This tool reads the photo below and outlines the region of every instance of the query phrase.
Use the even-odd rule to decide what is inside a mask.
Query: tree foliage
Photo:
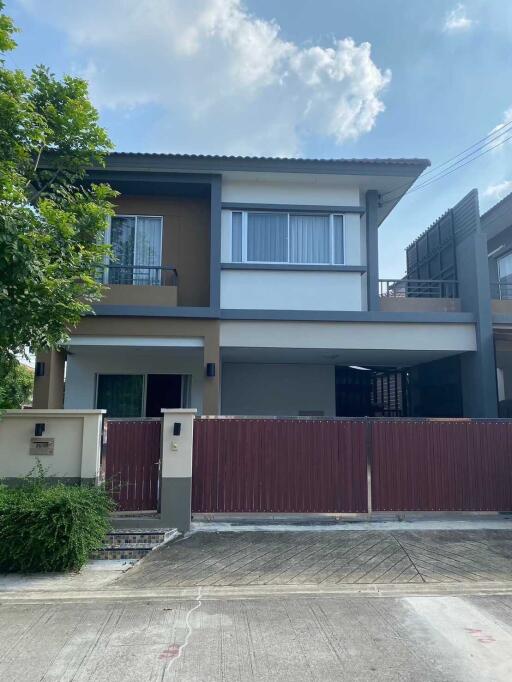
[[[31,369],[14,358],[8,362],[6,361],[0,365],[0,410],[9,409],[18,409],[31,402],[34,376]]]
[[[88,98],[87,84],[83,79],[65,76],[60,81],[44,66],[37,66],[30,75],[6,67],[4,53],[15,48],[14,34],[16,30],[9,18],[2,13],[4,3],[0,0],[0,157],[0,366],[28,347],[33,351],[46,347],[56,347],[66,341],[68,329],[77,324],[81,316],[91,310],[90,304],[101,295],[101,286],[97,280],[98,267],[104,260],[108,248],[103,243],[105,224],[113,208],[111,200],[116,194],[108,185],[87,183],[87,168],[101,166],[112,145],[106,132],[98,123],[98,115]]]

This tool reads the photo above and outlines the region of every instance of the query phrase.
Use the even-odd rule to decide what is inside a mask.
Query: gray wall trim
[[[82,479],[79,477],[61,477],[49,476],[44,479],[47,484],[54,485],[61,484],[72,485],[93,485],[97,481],[93,478]],[[2,478],[2,484],[4,484],[8,487],[16,488],[26,484],[26,477],[10,477],[6,478]]]
[[[185,307],[144,306],[124,305],[95,305],[94,310],[95,316],[121,316],[134,317],[132,316],[157,317],[192,318],[218,318],[220,312],[219,308],[205,307]]]
[[[191,515],[192,478],[161,478],[160,503],[160,519],[161,523],[171,528],[176,528],[181,532],[186,532],[190,529]]]
[[[133,181],[140,182],[163,183],[202,184],[210,184],[217,178],[221,178],[220,174],[198,173],[161,172],[157,172],[146,169],[136,170],[133,172],[109,170],[105,169],[93,169],[88,171],[87,176],[90,181],[118,182]]]
[[[475,314],[463,312],[457,313],[439,312],[402,312],[364,311],[309,311],[287,310],[235,310],[221,309],[220,316],[222,320],[313,321],[365,322],[392,323],[460,323],[466,324],[475,322]]]
[[[365,322],[442,323],[474,323],[476,319],[474,313],[462,312],[402,312],[366,311],[316,311],[284,310],[258,310],[195,308],[181,307],[169,308],[150,306],[105,306],[96,306],[95,311],[97,316],[155,317],[190,318],[236,320],[270,320],[293,321],[332,321]]]
[[[221,263],[221,270],[276,270],[299,271],[321,271],[352,272],[359,272],[363,273],[367,270],[366,266],[345,265],[313,264],[315,265],[305,264],[282,264],[270,263],[266,264],[260,263]]]
[[[106,157],[106,172],[115,170],[130,171],[203,172],[241,171],[256,172],[313,173],[318,174],[388,176],[409,177],[415,178],[431,163],[426,159],[331,159],[296,159],[184,155],[159,154],[113,153]]]
[[[378,235],[378,192],[375,190],[370,190],[366,192],[366,239],[367,261],[368,274],[367,275],[367,302],[368,310],[378,310],[380,305],[379,292]]]
[[[239,210],[281,211],[292,212],[303,212],[324,214],[325,213],[355,213],[364,214],[365,210],[364,206],[350,206],[304,205],[282,204],[246,203],[222,202],[222,209]]]
[[[215,176],[211,182],[210,215],[210,308],[216,309],[220,309],[220,272],[221,250],[221,204],[222,182],[220,176]]]
[[[459,295],[463,309],[474,313],[476,320],[477,351],[473,353],[465,353],[461,358],[461,374],[464,416],[497,418],[498,412],[496,367],[492,319],[486,235],[481,228],[479,209],[478,192],[472,189],[452,210],[456,243],[456,259],[459,288]]]

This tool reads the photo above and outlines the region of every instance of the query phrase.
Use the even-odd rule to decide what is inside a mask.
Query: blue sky
[[[7,0],[6,8],[21,30],[18,49],[9,57],[8,64],[27,70],[37,63],[46,63],[58,75],[67,72],[87,76],[104,125],[120,150],[328,157],[428,157],[434,165],[443,162],[512,117],[512,2],[508,0],[428,0],[245,0],[87,0]],[[401,276],[405,270],[404,246],[472,187],[478,188],[483,211],[512,189],[512,141],[442,180],[405,198],[380,228],[381,276]]]

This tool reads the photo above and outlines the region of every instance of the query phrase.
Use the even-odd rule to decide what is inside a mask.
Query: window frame
[[[496,258],[496,263],[498,278],[498,283],[501,284],[507,284],[506,277],[512,277],[512,275],[506,275],[502,278],[500,274],[500,261],[502,261],[507,258],[512,258],[512,250],[501,255]]]
[[[164,215],[134,214],[116,214],[109,217],[107,228],[105,232],[105,244],[112,246],[111,237],[112,219],[119,218],[133,218],[135,222],[134,231],[134,256],[136,251],[137,235],[137,224],[139,218],[143,218],[160,219],[160,267],[163,267],[162,259],[163,257],[163,239]],[[108,284],[109,269],[105,267],[103,277],[103,284]],[[112,259],[107,254],[104,260],[104,264],[107,266],[113,263]],[[137,266],[144,267],[143,265],[134,263],[133,268],[134,270]]]
[[[232,263],[241,263],[245,264],[286,266],[290,265],[305,266],[327,267],[332,266],[342,266],[346,264],[346,243],[345,214],[336,212],[330,213],[308,211],[280,211],[258,210],[232,210],[230,213],[230,233],[231,239],[230,246]],[[249,214],[256,214],[287,215],[287,241],[288,261],[264,261],[248,260],[247,255],[247,241],[248,219]],[[329,216],[329,262],[298,262],[290,260],[290,216],[317,216]],[[242,248],[241,261],[237,261],[233,260],[233,214],[241,214],[242,218],[242,229],[241,234]],[[335,263],[335,238],[334,217],[341,217],[342,240],[341,241],[343,262],[339,263]]]

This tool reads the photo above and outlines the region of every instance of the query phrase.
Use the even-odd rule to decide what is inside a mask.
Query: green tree
[[[9,409],[18,409],[31,402],[32,398],[33,378],[33,371],[15,359],[8,363],[7,371],[4,370],[0,387],[0,410]]]
[[[116,194],[108,185],[87,183],[87,168],[101,165],[112,146],[105,130],[98,125],[98,115],[88,98],[87,82],[67,75],[60,81],[43,66],[36,67],[30,75],[6,67],[4,54],[16,46],[13,36],[17,30],[9,17],[2,13],[4,3],[0,0],[0,385],[11,370],[13,358],[27,347],[34,351],[48,347],[57,347],[65,342],[69,328],[77,324],[81,316],[90,311],[92,302],[101,296],[101,286],[97,280],[98,265],[102,263],[107,251],[102,238],[108,217],[113,211],[111,200]]]

